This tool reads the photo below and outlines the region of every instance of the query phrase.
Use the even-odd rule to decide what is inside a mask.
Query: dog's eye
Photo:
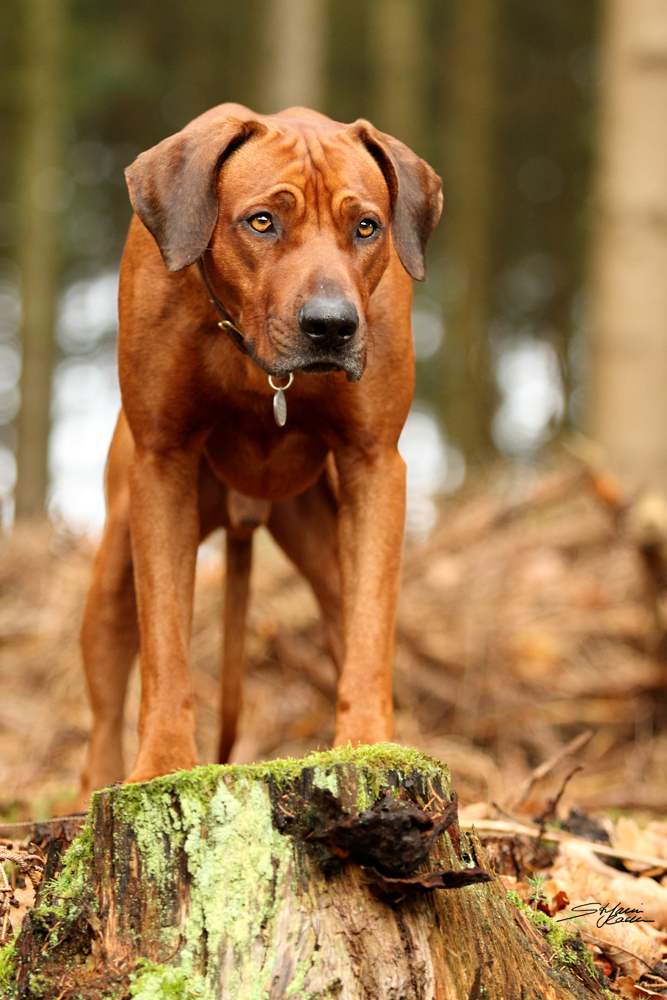
[[[272,221],[271,216],[265,213],[259,213],[251,218],[249,221],[250,226],[257,232],[262,233],[266,232],[272,228]]]
[[[363,238],[367,238],[373,235],[378,225],[371,219],[362,219],[358,226],[358,235]]]

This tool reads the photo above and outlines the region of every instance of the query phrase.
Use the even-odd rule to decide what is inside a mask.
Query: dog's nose
[[[355,306],[347,300],[340,298],[313,297],[306,302],[301,309],[298,317],[301,330],[314,344],[323,347],[333,347],[349,341],[355,334],[359,325],[359,318]]]

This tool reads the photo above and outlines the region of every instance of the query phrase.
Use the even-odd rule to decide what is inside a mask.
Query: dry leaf
[[[592,947],[594,965],[604,976],[611,977],[614,973],[614,967],[610,961],[598,947]]]
[[[618,902],[625,908],[638,910],[644,921],[653,921],[657,929],[667,928],[667,890],[651,878],[626,876],[621,875],[609,882],[607,888],[610,901]]]
[[[563,889],[571,900],[580,900],[590,895],[602,903],[639,911],[636,915],[647,921],[652,921],[657,929],[667,928],[667,888],[652,879],[624,874],[604,863],[594,854],[594,850],[573,842],[562,844],[553,872],[558,889]]]
[[[647,825],[644,831],[644,836],[653,846],[651,852],[653,856],[666,859],[667,866],[667,822],[661,821],[653,821]]]
[[[619,976],[614,985],[615,985],[622,997],[628,997],[632,1000],[636,1000],[640,995],[637,985],[632,977],[633,976]]]
[[[563,911],[563,915],[577,918],[582,936],[587,943],[596,945],[624,972],[637,978],[654,967],[661,957],[660,944],[642,923],[604,923],[605,914],[600,914],[600,907],[612,908],[616,906],[631,909],[642,909],[636,890],[638,880],[629,875],[624,876],[606,866],[601,867],[614,874],[614,878],[603,877],[592,867],[596,860],[588,849],[572,843],[563,844],[554,868],[551,882],[568,896],[571,905]],[[653,889],[641,884],[638,893],[644,897],[646,919],[651,919],[648,909],[648,900],[656,908],[662,904],[665,890],[651,880],[641,879],[642,883],[651,882]],[[584,914],[579,908],[583,904],[590,904]]]
[[[566,893],[561,889],[553,898],[549,908],[552,917],[557,913],[566,908],[569,904],[569,899]]]
[[[623,997],[630,998],[630,1000],[637,1000],[640,994],[636,987],[635,980],[630,976],[620,976],[616,981],[615,985]]]
[[[614,985],[619,989],[622,996],[635,1000],[664,1000],[661,994],[658,994],[636,983],[632,977],[628,976],[621,976],[616,981]]]
[[[584,941],[588,944],[596,945],[625,974],[638,979],[644,974],[651,971],[661,958],[661,949],[658,943],[642,930],[642,925],[627,923],[597,925],[599,909],[591,913],[576,908],[579,904],[575,901],[571,907],[563,911],[564,916],[578,920],[576,925]],[[599,905],[599,900],[590,897],[580,902],[588,905],[591,910]],[[564,917],[558,917],[560,923]]]
[[[604,904],[608,901],[607,882],[595,869],[593,865],[589,864],[591,852],[577,844],[569,842],[563,844],[552,870],[552,878],[556,891],[563,891],[567,894],[573,905],[586,899],[593,898]]]
[[[612,833],[612,844],[617,848],[639,854],[655,856],[656,849],[660,849],[664,852],[664,844],[658,844],[657,839],[642,831],[636,821],[628,817],[620,816],[614,825]],[[638,862],[624,861],[624,865],[631,871],[642,871],[647,870],[647,866]],[[664,853],[657,856],[663,857]]]
[[[9,920],[14,934],[18,934],[21,928],[25,915],[30,907],[34,907],[35,897],[35,890],[27,879],[27,883],[25,888],[15,888],[13,896],[19,903],[18,907],[10,906],[9,915]]]

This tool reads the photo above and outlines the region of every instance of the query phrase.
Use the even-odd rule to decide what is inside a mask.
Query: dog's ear
[[[223,118],[191,125],[139,155],[125,172],[133,209],[156,240],[167,270],[177,271],[195,262],[207,247],[217,221],[218,209],[215,187],[216,172],[227,155],[252,136],[267,130],[260,122]]]
[[[368,121],[360,120],[352,126],[355,133],[379,165],[385,177],[389,190],[392,208],[392,238],[399,257],[407,272],[416,280],[423,281],[425,277],[424,253],[427,242],[440,216],[442,205],[441,180],[428,164],[398,140],[376,129]]]

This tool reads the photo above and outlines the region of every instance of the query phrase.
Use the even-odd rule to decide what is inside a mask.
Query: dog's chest
[[[205,453],[212,470],[218,479],[229,487],[247,496],[278,502],[298,495],[314,483],[321,473],[329,449],[319,434],[301,427],[268,428],[260,435],[244,425],[244,420],[222,421],[215,426],[205,444]]]

